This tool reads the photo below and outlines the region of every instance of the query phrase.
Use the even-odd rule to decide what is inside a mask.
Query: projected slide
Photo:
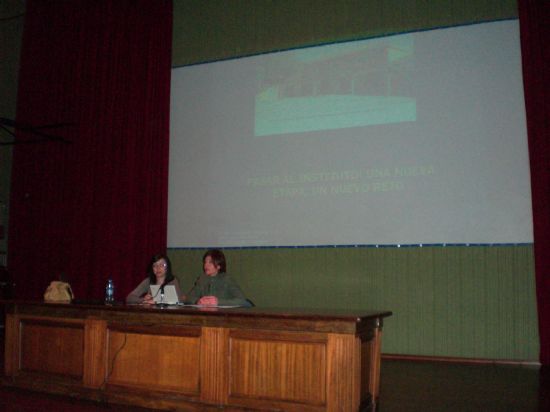
[[[502,21],[302,49],[172,69],[168,223],[168,247],[228,247],[265,246],[532,243],[531,199],[518,21]]]
[[[414,55],[412,34],[368,41],[326,46],[288,52],[283,55],[274,55],[264,60],[258,68],[258,90],[255,101],[255,136],[334,129],[410,121],[416,120],[415,97],[407,95],[411,90],[406,86],[413,73]]]

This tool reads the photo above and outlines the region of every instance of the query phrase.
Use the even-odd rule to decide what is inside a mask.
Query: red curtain
[[[540,345],[540,360],[542,365],[550,365],[550,138],[550,99],[547,94],[550,89],[550,49],[548,45],[550,41],[550,2],[539,0],[518,0],[519,9],[525,97],[531,172],[531,179],[533,210],[535,266]]]
[[[22,143],[37,136],[19,129],[14,152],[10,209],[9,270],[16,283],[16,298],[40,298],[50,281],[65,275],[79,299],[102,299],[107,278],[112,277],[116,285],[115,297],[121,300],[144,276],[151,255],[166,250],[169,119],[172,24],[172,1],[142,0],[28,0],[20,67],[17,122],[36,126],[63,125],[39,129],[71,142],[47,141],[30,144]]]

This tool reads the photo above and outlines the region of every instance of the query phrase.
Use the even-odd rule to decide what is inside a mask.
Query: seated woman
[[[126,303],[132,303],[155,304],[154,299],[150,292],[150,285],[174,285],[177,293],[178,297],[182,296],[178,280],[172,275],[171,263],[168,257],[162,254],[158,254],[153,256],[147,273],[148,277],[143,280],[126,298]]]
[[[185,301],[187,303],[205,305],[244,306],[248,307],[253,305],[246,298],[244,294],[236,282],[226,271],[226,260],[222,251],[217,249],[211,249],[206,252],[203,257],[203,273],[197,278],[193,287],[186,296]]]

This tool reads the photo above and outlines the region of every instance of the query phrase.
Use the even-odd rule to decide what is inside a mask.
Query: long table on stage
[[[157,409],[202,410],[207,406],[232,409],[303,411],[344,411],[375,410],[379,387],[381,334],[383,318],[392,315],[387,311],[335,311],[240,308],[150,307],[135,305],[56,304],[26,301],[4,301],[6,316],[4,385],[115,403],[130,404]]]

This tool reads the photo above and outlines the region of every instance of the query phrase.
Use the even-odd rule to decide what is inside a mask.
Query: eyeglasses
[[[167,266],[167,264],[165,263],[155,263],[151,266],[159,268],[166,268]]]

